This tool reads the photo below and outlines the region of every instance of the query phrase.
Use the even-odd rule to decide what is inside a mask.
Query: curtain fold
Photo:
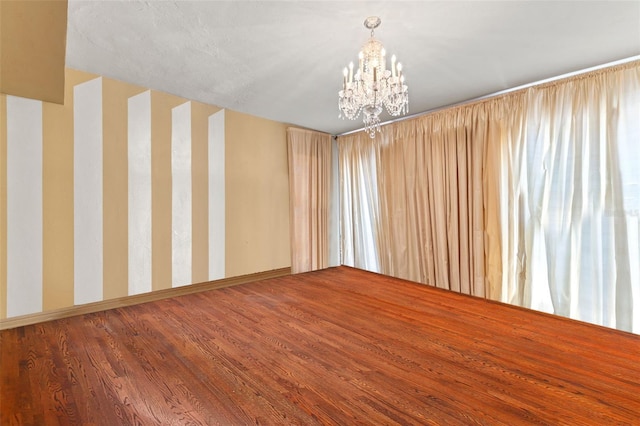
[[[329,266],[330,249],[329,244],[330,227],[331,173],[332,167],[331,136],[327,134],[295,128],[287,128],[287,135],[290,196],[290,229],[292,274],[325,268]]]

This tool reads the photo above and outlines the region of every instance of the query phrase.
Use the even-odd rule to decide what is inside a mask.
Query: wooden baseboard
[[[26,315],[4,319],[0,319],[0,330],[4,330],[37,323],[91,313],[149,302],[193,293],[216,289],[238,285],[256,281],[290,275],[291,267],[286,267],[273,270],[217,280],[180,287],[160,290],[142,294],[111,299],[97,302]]]

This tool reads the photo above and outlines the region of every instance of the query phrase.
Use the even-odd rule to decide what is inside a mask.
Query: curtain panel
[[[287,128],[287,135],[290,197],[290,228],[292,273],[298,273],[325,268],[329,266],[329,258],[331,170],[332,160],[331,146],[332,142],[331,135],[297,128]]]
[[[342,263],[436,286],[634,332],[640,331],[640,116],[640,61],[589,73],[384,126],[374,141],[362,132],[338,138],[341,187]]]
[[[372,140],[362,132],[338,138],[341,184],[342,260],[345,264],[476,296],[499,298],[502,280],[498,212],[498,175],[494,159],[485,155],[489,146],[499,146],[499,139],[507,130],[508,118],[506,111],[520,107],[521,97],[513,96],[508,104],[492,102],[455,108],[383,127],[381,134]]]
[[[520,124],[512,129],[521,136],[503,139],[500,146],[502,240],[504,269],[502,301],[628,331],[640,332],[640,64],[636,62],[528,89],[525,98],[526,108]]]

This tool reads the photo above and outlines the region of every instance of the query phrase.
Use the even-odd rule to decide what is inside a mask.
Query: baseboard
[[[291,274],[291,267],[286,267],[278,269],[212,281],[174,288],[160,290],[142,294],[117,298],[86,304],[26,315],[4,319],[0,319],[0,330],[4,330],[37,323],[118,308],[169,298],[205,291],[238,285],[266,279],[284,276]]]

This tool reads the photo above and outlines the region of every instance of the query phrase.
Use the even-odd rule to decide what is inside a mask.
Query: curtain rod
[[[439,111],[499,96],[534,86],[540,85],[563,79],[590,72],[596,71],[600,69],[607,68],[635,61],[640,59],[640,55],[636,55],[631,57],[603,64],[553,77],[522,85],[474,98],[416,113],[408,115],[380,123],[380,126],[382,126],[418,117]],[[358,129],[334,135],[333,138],[353,134],[364,130],[364,127]]]

